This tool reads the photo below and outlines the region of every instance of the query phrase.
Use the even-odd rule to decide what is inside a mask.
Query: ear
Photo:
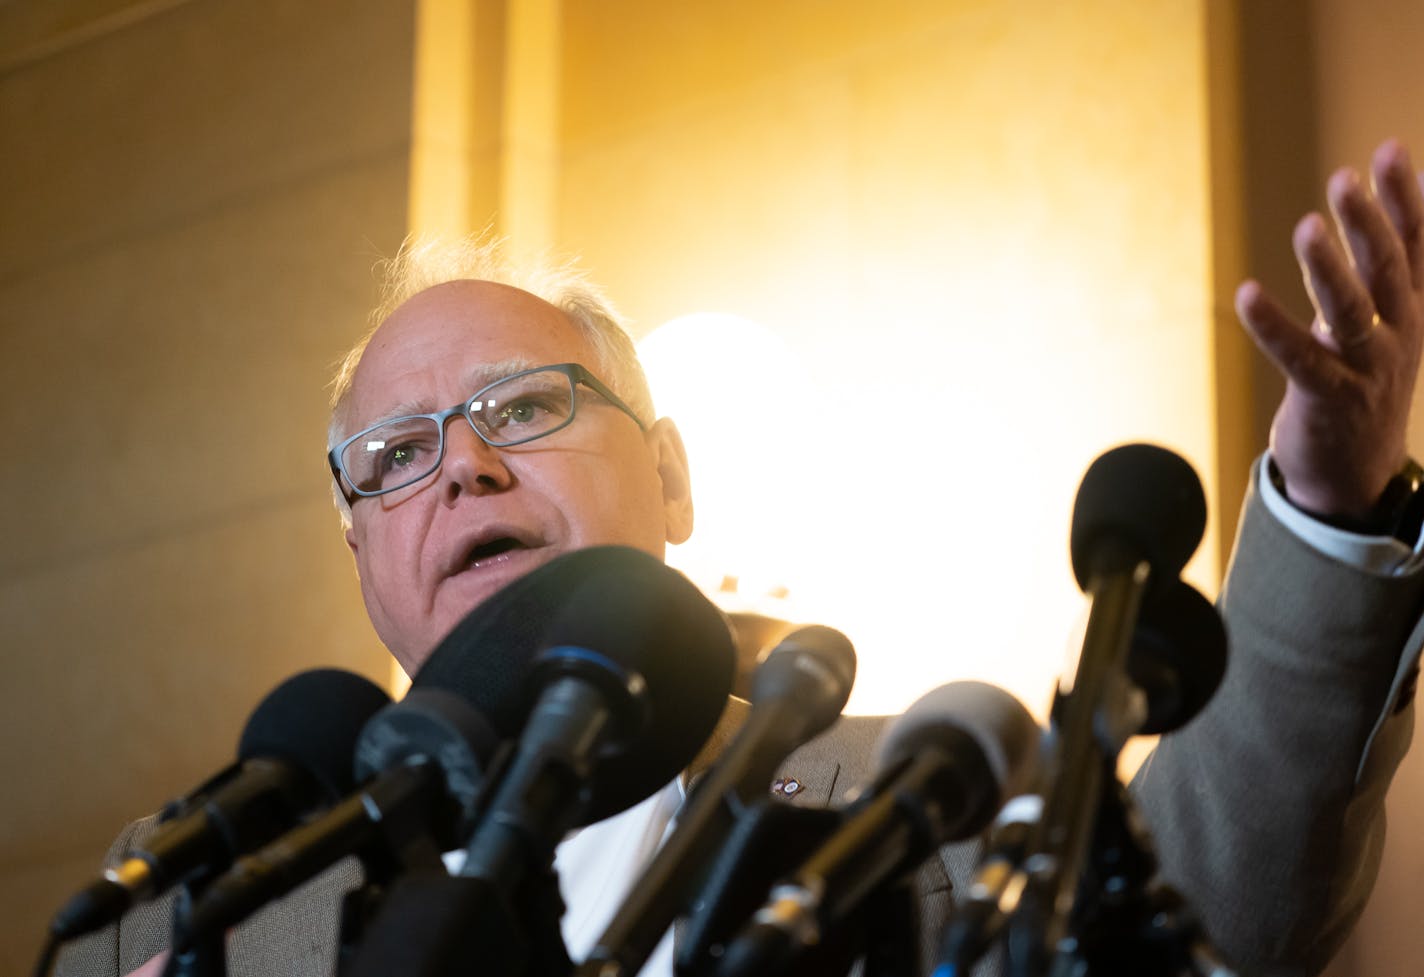
[[[690,475],[686,452],[680,433],[672,419],[664,417],[657,420],[646,434],[647,443],[653,454],[662,489],[667,542],[674,544],[685,542],[692,533],[694,517]]]
[[[354,559],[358,557],[358,552],[359,546],[353,526],[349,526],[345,529],[344,536],[345,540],[352,554]],[[359,574],[359,560],[356,560],[358,569]]]

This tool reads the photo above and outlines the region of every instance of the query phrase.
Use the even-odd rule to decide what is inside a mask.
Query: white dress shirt
[[[1268,458],[1263,456],[1258,463],[1257,486],[1263,502],[1276,519],[1314,549],[1341,562],[1382,575],[1399,575],[1416,569],[1424,559],[1424,534],[1412,547],[1390,536],[1366,536],[1331,527],[1312,518],[1293,506],[1274,485],[1267,471]]]

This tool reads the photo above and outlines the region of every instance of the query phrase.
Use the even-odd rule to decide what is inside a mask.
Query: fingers
[[[1372,160],[1371,173],[1376,196],[1402,242],[1411,285],[1415,291],[1424,290],[1424,193],[1421,189],[1422,176],[1415,173],[1407,150],[1396,140],[1388,140],[1377,149]]]
[[[1338,237],[1325,217],[1312,213],[1298,222],[1292,243],[1317,317],[1315,340],[1355,369],[1372,369],[1379,357],[1388,353],[1389,344],[1374,342],[1376,328],[1387,328],[1412,343],[1420,329],[1420,293],[1424,291],[1424,186],[1414,172],[1406,148],[1392,139],[1376,149],[1370,169],[1374,192],[1365,186],[1354,169],[1337,170],[1327,183],[1327,196]],[[1247,325],[1272,358],[1287,356],[1299,371],[1320,358],[1305,346],[1300,330],[1290,332],[1272,314],[1258,310],[1256,322]]]
[[[1342,237],[1347,245],[1370,306],[1369,317],[1377,310],[1387,322],[1396,323],[1413,300],[1413,286],[1402,240],[1379,200],[1366,189],[1355,172],[1347,168],[1333,174],[1327,185],[1327,196]],[[1357,284],[1349,289],[1358,296],[1362,289]],[[1355,314],[1364,317],[1364,310],[1356,307]],[[1361,319],[1350,323],[1350,327],[1361,326]]]
[[[1248,280],[1238,288],[1235,297],[1237,315],[1258,346],[1277,366],[1288,379],[1306,392],[1323,395],[1340,387],[1348,378],[1346,365],[1310,333],[1309,329],[1296,321],[1254,280]]]
[[[1309,214],[1298,223],[1293,236],[1293,243],[1308,293],[1317,312],[1323,332],[1346,360],[1357,363],[1368,359],[1367,350],[1369,334],[1376,325],[1375,303],[1364,281],[1343,250],[1324,218],[1317,214]],[[1355,223],[1355,236],[1364,236]]]
[[[160,977],[165,971],[170,955],[169,951],[164,950],[134,970],[129,973],[128,977]]]

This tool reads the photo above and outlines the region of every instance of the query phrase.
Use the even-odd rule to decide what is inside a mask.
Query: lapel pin
[[[771,792],[774,796],[793,797],[802,791],[805,785],[795,778],[791,777],[777,778],[771,785]]]

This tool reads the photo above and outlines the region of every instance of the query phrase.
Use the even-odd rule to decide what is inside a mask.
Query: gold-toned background
[[[799,379],[794,389],[766,389],[763,352],[716,360],[727,383],[703,396],[704,430],[736,430],[745,452],[704,443],[697,475],[702,534],[671,558],[700,580],[739,575],[749,604],[768,606],[750,580],[787,589],[781,609],[847,630],[862,654],[857,710],[898,710],[923,689],[963,674],[999,680],[1039,706],[1066,653],[1080,602],[1066,565],[1067,522],[1078,477],[1094,455],[1119,440],[1153,439],[1182,451],[1204,476],[1214,518],[1190,577],[1214,591],[1250,458],[1261,448],[1279,386],[1233,322],[1230,289],[1247,271],[1296,296],[1298,278],[1286,249],[1293,218],[1318,203],[1326,165],[1363,161],[1379,137],[1397,133],[1424,153],[1418,113],[1424,9],[1407,0],[1114,0],[991,2],[444,0],[352,4],[323,0],[0,0],[0,411],[10,448],[0,456],[0,619],[5,621],[0,824],[0,976],[28,973],[46,917],[90,873],[115,830],[225,763],[256,699],[296,669],[330,663],[385,679],[388,659],[369,631],[329,501],[322,452],[328,367],[361,330],[375,287],[369,268],[411,231],[494,228],[520,249],[576,253],[645,336],[676,316],[716,312],[723,337],[750,320]],[[1424,940],[1403,914],[1421,902],[1424,853],[1410,828],[1424,804],[1424,774],[1410,761],[1392,798],[1391,851],[1375,902],[1336,974],[1407,973]],[[713,359],[683,350],[683,388]]]

